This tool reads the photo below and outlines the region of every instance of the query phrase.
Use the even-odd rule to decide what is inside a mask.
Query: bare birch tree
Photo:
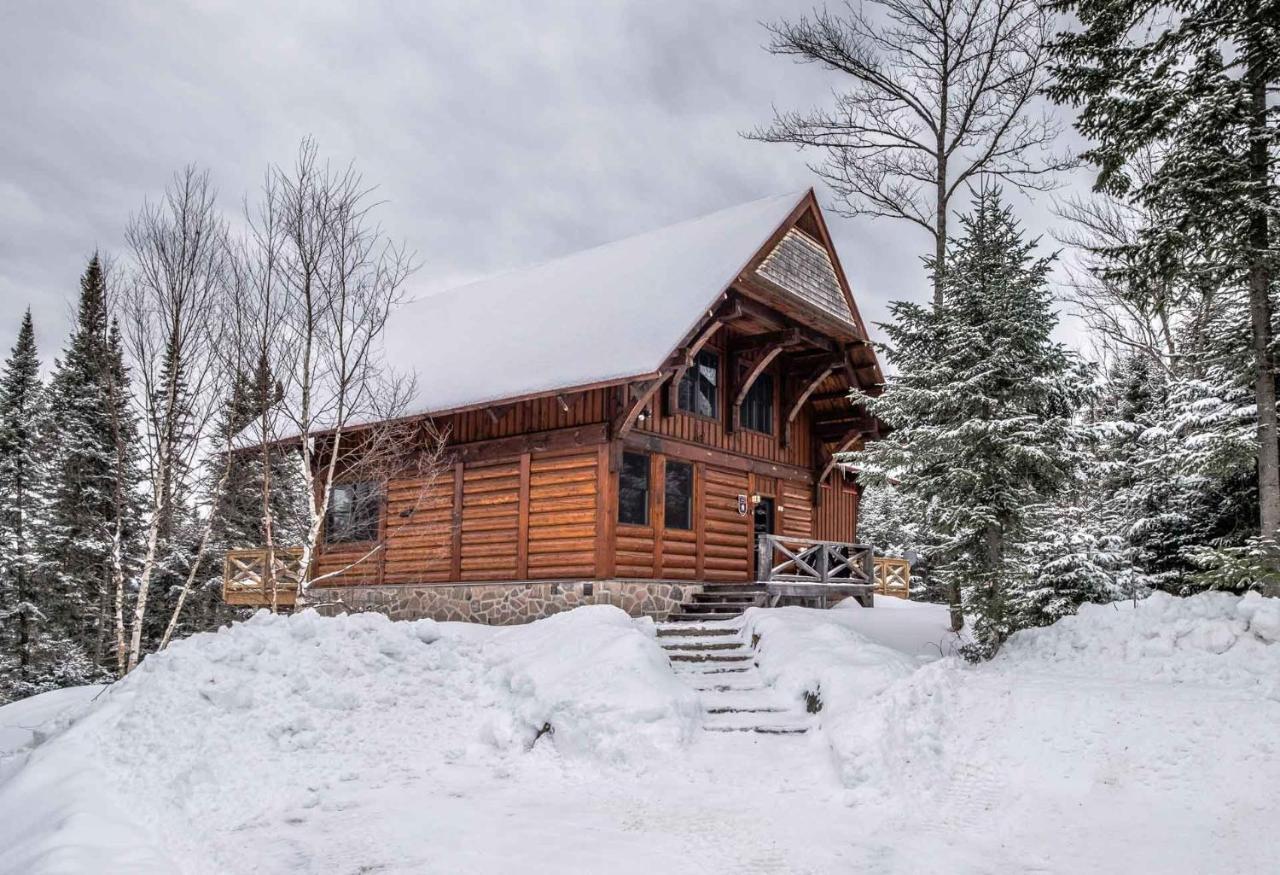
[[[1036,101],[1047,77],[1045,42],[1051,34],[1050,15],[1037,0],[860,0],[836,14],[822,8],[808,17],[766,25],[772,36],[768,51],[849,76],[849,88],[836,93],[833,107],[775,113],[773,124],[749,132],[750,138],[818,150],[822,158],[811,165],[837,195],[836,210],[844,215],[902,219],[926,231],[934,242],[934,301],[941,304],[944,294],[943,276],[951,203],[958,191],[996,180],[1026,192],[1053,188],[1055,173],[1071,164],[1051,151],[1059,127]]]
[[[381,341],[391,312],[404,299],[404,284],[414,267],[412,255],[389,239],[371,215],[377,203],[353,166],[336,168],[319,160],[315,141],[304,140],[291,170],[277,169],[264,194],[269,203],[260,210],[258,249],[269,245],[274,255],[261,254],[262,282],[270,275],[272,299],[281,303],[263,323],[273,326],[275,369],[285,382],[280,414],[288,430],[298,438],[299,462],[310,502],[301,560],[303,594],[311,582],[312,569],[336,475],[352,476],[355,465],[386,471],[387,427],[371,425],[397,420],[406,410],[413,388],[411,378],[395,375],[384,359]]]
[[[123,302],[125,344],[138,382],[136,394],[144,430],[149,489],[148,525],[131,626],[126,669],[135,667],[142,656],[144,624],[151,586],[159,565],[162,540],[172,536],[172,524],[181,502],[187,500],[188,475],[210,448],[211,427],[224,393],[224,370],[216,366],[220,337],[220,302],[227,283],[227,230],[216,210],[214,192],[207,174],[189,167],[175,176],[161,203],[147,205],[132,219],[126,234],[134,257],[134,273]],[[207,527],[194,563],[198,568],[207,540]]]

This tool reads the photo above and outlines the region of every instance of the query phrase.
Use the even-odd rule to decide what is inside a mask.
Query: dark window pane
[[[689,464],[667,460],[665,470],[665,499],[664,518],[666,528],[688,530],[692,528],[693,484],[693,467]]]
[[[677,388],[677,408],[682,411],[692,412],[702,416],[714,418],[718,415],[718,394],[719,354],[713,351],[705,350],[699,353],[691,367],[686,371]]]
[[[626,524],[647,525],[649,521],[649,458],[647,454],[633,453],[624,453],[620,472],[619,503],[619,522]]]
[[[326,516],[325,539],[329,543],[372,541],[378,538],[381,507],[380,493],[376,483],[335,484],[332,488]]]
[[[741,421],[745,428],[769,434],[773,434],[773,405],[774,389],[772,376],[768,374],[761,374],[752,386],[742,404]]]

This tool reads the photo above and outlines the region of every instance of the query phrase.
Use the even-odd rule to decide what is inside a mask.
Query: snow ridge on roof
[[[416,374],[416,393],[406,413],[414,416],[653,373],[808,193],[796,192],[752,202],[572,254],[524,269],[511,271],[407,303],[394,314],[387,328],[386,349],[391,367]]]

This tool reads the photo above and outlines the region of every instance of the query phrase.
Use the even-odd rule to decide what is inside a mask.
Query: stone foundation
[[[307,601],[321,613],[328,615],[344,612],[377,611],[397,620],[428,618],[444,621],[463,621],[497,625],[526,623],[583,605],[608,604],[616,606],[633,616],[649,616],[660,620],[702,589],[701,583],[657,580],[650,581],[606,580],[602,581],[548,581],[370,586],[340,586],[317,588],[310,592]]]

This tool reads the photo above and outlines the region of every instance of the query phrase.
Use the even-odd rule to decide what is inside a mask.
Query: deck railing
[[[296,604],[301,575],[300,563],[303,549],[295,547],[276,547],[272,552],[274,556],[274,574],[268,574],[268,551],[264,548],[240,549],[228,551],[224,563],[223,600],[227,605],[257,607],[292,607]]]
[[[876,556],[874,560],[874,567],[876,590],[877,594],[898,597],[905,599],[910,599],[911,567],[909,561],[905,559],[880,556]]]
[[[769,534],[758,535],[757,547],[758,553],[757,563],[758,577],[761,581],[817,584],[874,585],[873,552],[871,546]]]

